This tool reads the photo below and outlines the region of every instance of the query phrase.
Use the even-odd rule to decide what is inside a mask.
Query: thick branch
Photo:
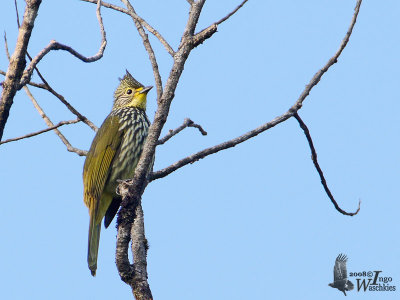
[[[141,196],[147,184],[147,176],[154,157],[155,149],[162,129],[167,119],[170,106],[178,82],[189,54],[192,49],[192,36],[205,0],[198,0],[191,8],[187,25],[177,52],[174,57],[174,63],[168,79],[164,89],[160,94],[158,105],[153,124],[149,127],[149,133],[145,143],[143,151],[135,170],[134,180],[120,184],[120,193],[123,198],[117,220],[118,227],[118,231],[124,233],[130,231],[133,244],[139,242],[141,249],[146,248],[146,244],[143,230],[143,235],[135,230],[135,223],[132,227],[132,222],[141,200]],[[141,276],[141,284],[137,285],[133,282],[129,283],[135,296],[139,299],[151,299],[151,293],[147,282],[146,259],[146,251],[135,251],[135,244],[133,249],[135,276]],[[117,262],[118,270],[129,270],[130,266],[128,261],[122,260]],[[121,250],[117,249],[117,253],[126,251],[125,244],[119,241],[119,235],[117,238],[117,246],[121,244]],[[123,0],[128,4],[128,9],[133,9],[128,2]],[[136,26],[141,33],[140,26]],[[122,234],[120,238],[125,238]],[[144,225],[137,224],[139,227]],[[122,254],[126,257],[127,253]],[[127,186],[127,188],[122,187]]]
[[[11,58],[4,82],[2,84],[3,88],[0,101],[0,140],[2,139],[3,133],[9,114],[9,112],[13,103],[13,99],[18,89],[22,74],[26,64],[25,55],[33,28],[35,19],[37,15],[41,0],[27,0],[22,24],[20,28],[14,53]]]
[[[53,40],[41,51],[39,53],[36,57],[34,57],[29,65],[25,71],[24,70],[23,76],[19,85],[19,88],[21,88],[30,81],[33,72],[36,66],[43,58],[48,53],[53,50],[63,50],[68,52],[79,59],[84,62],[89,63],[96,61],[102,58],[107,42],[106,37],[106,33],[104,29],[103,22],[100,10],[101,4],[101,0],[97,0],[97,6],[96,13],[100,28],[101,36],[102,36],[101,45],[97,53],[93,56],[87,57],[81,54],[69,46],[57,42],[57,41]]]
[[[280,123],[285,121],[294,115],[302,106],[303,102],[309,94],[314,86],[317,85],[321,78],[337,60],[348,42],[357,19],[362,0],[358,0],[356,5],[354,14],[347,32],[339,48],[336,52],[333,57],[332,56],[323,68],[322,68],[315,74],[292,107],[287,112],[260,126],[238,137],[198,152],[180,160],[173,164],[163,169],[151,174],[150,181],[164,177],[184,166],[195,162],[207,156],[235,146],[275,126]]]
[[[39,105],[27,86],[24,86],[23,88],[32,102],[34,106],[44,120],[48,127],[53,127],[55,126],[52,122],[44,112],[42,108]],[[74,152],[81,156],[85,156],[88,152],[74,147],[72,147],[72,146],[63,134],[56,128],[57,129],[53,129],[56,134],[58,135],[61,140],[66,146],[68,151],[70,152]]]
[[[152,299],[151,291],[147,279],[147,253],[148,247],[144,229],[144,217],[140,197],[135,197],[135,201],[131,202],[131,206],[127,207],[122,207],[118,215],[117,224],[118,232],[117,236],[116,259],[116,263],[120,277],[125,282],[132,287],[132,292],[137,300],[147,300]],[[119,192],[123,197],[123,202],[127,202],[127,197],[133,197],[129,190],[129,185],[123,180],[119,186]],[[134,263],[131,266],[128,256],[128,252],[129,242],[132,238],[132,251]]]
[[[148,244],[147,240],[145,236],[144,219],[143,208],[142,210],[141,202],[139,202],[135,210],[136,214],[134,221],[131,228],[131,233],[132,243],[131,247],[134,260],[134,279],[135,279],[133,292],[136,299],[139,300],[148,300],[153,298],[149,285],[147,281],[148,276],[147,271],[147,258]]]
[[[159,140],[157,144],[160,145],[164,144],[166,142],[171,138],[180,132],[184,129],[188,127],[193,127],[198,129],[203,136],[207,135],[207,132],[199,125],[195,123],[190,119],[186,117],[182,125],[177,128],[173,130],[169,130],[168,134]]]
[[[16,141],[23,139],[32,137],[52,130],[62,126],[65,125],[74,124],[79,122],[82,120],[77,119],[76,120],[64,121],[62,121],[55,125],[39,131],[27,134],[23,136],[9,139],[5,140],[0,142],[0,145],[3,144],[11,142]]]
[[[315,167],[320,177],[321,181],[326,193],[335,207],[337,211],[338,211],[344,215],[353,216],[357,214],[360,210],[360,207],[361,201],[359,201],[358,209],[354,212],[353,213],[349,213],[340,208],[340,207],[334,198],[330,190],[327,185],[327,183],[323,174],[323,172],[319,165],[317,158],[317,153],[313,144],[313,143],[309,130],[306,125],[297,113],[296,113],[292,116],[294,116],[303,130],[309,144],[309,145],[312,155],[311,157]]]

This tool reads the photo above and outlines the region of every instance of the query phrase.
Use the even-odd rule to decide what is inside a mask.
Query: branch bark
[[[22,24],[20,28],[14,53],[11,58],[4,82],[2,84],[3,88],[0,103],[0,140],[2,139],[3,133],[16,92],[19,88],[19,84],[26,64],[25,56],[30,38],[38,12],[41,0],[27,0]]]

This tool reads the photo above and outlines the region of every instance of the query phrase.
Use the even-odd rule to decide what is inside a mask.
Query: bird
[[[336,259],[335,261],[334,270],[334,282],[329,284],[332,288],[336,288],[344,293],[345,297],[346,295],[346,291],[350,291],[354,288],[354,284],[349,280],[347,278],[347,256],[343,254],[339,254]]]
[[[83,170],[84,202],[88,208],[90,217],[89,226],[88,249],[87,260],[92,276],[96,275],[99,244],[102,218],[104,218],[104,227],[108,227],[119,209],[122,198],[117,193],[118,180],[122,180],[132,178],[143,148],[150,124],[146,112],[147,93],[151,90],[152,86],[145,86],[138,82],[126,69],[126,73],[120,82],[114,93],[114,100],[111,112],[106,118],[96,133],[86,157]]]

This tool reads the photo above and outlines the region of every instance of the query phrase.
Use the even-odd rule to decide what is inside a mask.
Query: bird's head
[[[148,86],[146,87],[133,78],[133,77],[126,69],[126,74],[121,80],[120,78],[120,83],[114,93],[114,99],[113,110],[125,107],[135,107],[146,111],[147,93],[151,90],[152,86]]]

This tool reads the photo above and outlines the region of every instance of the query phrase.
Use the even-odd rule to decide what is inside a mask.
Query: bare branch
[[[224,22],[236,13],[248,0],[243,0],[245,1],[241,1],[243,2],[237,6],[234,10],[227,15],[218,21],[214,23],[217,25],[218,25]]]
[[[123,8],[116,5],[111,4],[104,2],[102,2],[102,6],[121,12],[126,14],[130,16],[140,22],[142,26],[143,26],[151,33],[156,37],[158,38],[161,43],[165,48],[172,57],[175,53],[173,49],[161,34],[155,29],[150,25],[142,18],[134,12],[129,12],[129,10]],[[80,0],[82,1],[91,3],[95,3],[98,1],[94,0]]]
[[[147,255],[148,245],[145,237],[143,212],[140,197],[134,202],[130,204],[133,206],[122,207],[119,213],[117,224],[118,232],[117,236],[116,259],[116,263],[120,277],[125,282],[132,287],[132,292],[137,300],[144,300],[153,299],[149,285],[147,281]],[[125,203],[127,198],[132,196],[129,191],[129,185],[126,181],[122,181],[119,186],[119,190],[123,198],[122,202]],[[129,242],[132,238],[132,251],[134,263],[133,265],[130,264],[128,256],[128,252]]]
[[[357,214],[360,210],[361,201],[359,201],[358,208],[355,212],[351,213],[347,212],[340,208],[340,207],[334,198],[330,190],[327,185],[327,183],[324,177],[323,172],[320,167],[317,159],[317,155],[309,130],[306,125],[297,113],[296,113],[292,116],[294,116],[303,130],[306,137],[312,154],[311,158],[318,173],[320,177],[321,181],[326,193],[330,199],[337,211],[344,215],[353,216]]]
[[[198,33],[194,36],[194,40],[193,42],[195,47],[196,47],[201,44],[207,39],[211,37],[217,30],[218,25],[222,23],[228,19],[238,11],[248,0],[244,0],[241,4],[237,6],[234,10],[224,17],[218,21],[212,24]]]
[[[213,24],[208,27],[204,29],[198,33],[193,37],[193,41],[194,47],[196,47],[203,43],[206,39],[210,38],[213,34],[217,32],[218,27],[217,24]]]
[[[362,0],[358,0],[355,7],[353,16],[350,25],[346,34],[339,47],[339,48],[332,58],[328,61],[326,65],[316,73],[312,79],[306,87],[296,102],[291,109],[296,111],[302,107],[302,103],[309,94],[313,87],[317,85],[324,73],[326,73],[333,64],[337,63],[339,57],[346,46],[349,40],[357,20]]]
[[[41,84],[33,82],[28,82],[27,84],[38,88],[45,89],[46,89],[44,84]],[[6,74],[6,72],[2,70],[0,70],[0,75],[1,75],[5,76]]]
[[[59,94],[54,90],[51,87],[48,83],[44,78],[37,67],[34,68],[43,82],[45,84],[43,85],[34,84],[34,86],[42,88],[47,90],[55,96],[74,114],[82,121],[90,127],[96,132],[97,132],[98,128],[89,120],[84,116],[81,114],[67,101],[65,99],[61,94]],[[4,36],[6,53],[9,60],[10,60],[7,41],[6,37],[6,33]],[[27,50],[26,54],[31,61],[32,61],[32,57],[30,55]],[[18,16],[18,10],[16,0],[15,3],[17,14],[17,18]],[[18,23],[19,25],[19,20]]]
[[[187,2],[191,5],[195,4],[194,3],[194,1],[192,0],[187,0]]]
[[[57,42],[57,41],[53,40],[41,51],[39,53],[35,58],[33,58],[31,62],[27,68],[24,72],[20,83],[18,88],[21,88],[30,81],[33,72],[36,66],[41,60],[47,54],[52,50],[63,50],[68,52],[79,59],[84,62],[89,63],[96,61],[102,58],[107,43],[106,36],[106,32],[105,32],[102,18],[100,10],[101,5],[101,0],[98,0],[97,5],[96,13],[100,28],[101,36],[102,36],[101,45],[97,53],[93,56],[87,57],[79,53],[75,50],[69,46]]]
[[[8,45],[7,39],[6,32],[4,32],[4,36],[5,48],[6,56],[8,60],[9,62],[10,60],[10,55]]]
[[[44,120],[48,127],[53,127],[55,126],[52,122],[44,112],[42,108],[39,105],[27,86],[23,87],[28,96],[39,113]],[[61,140],[66,146],[68,151],[70,152],[74,152],[81,156],[85,156],[88,152],[74,147],[72,147],[72,146],[63,134],[56,128],[52,130],[54,130]]]
[[[147,240],[145,236],[144,221],[144,216],[142,207],[140,201],[135,210],[136,215],[133,223],[131,228],[132,246],[131,246],[134,259],[134,272],[135,288],[133,291],[134,295],[137,300],[144,300],[153,299],[151,291],[147,280],[148,276],[147,271],[147,258],[148,244]]]
[[[35,67],[35,69],[38,75],[41,79],[44,85],[44,88],[56,97],[74,114],[83,122],[96,132],[97,132],[98,128],[85,116],[78,112],[63,96],[55,91],[49,84],[45,79],[37,67]],[[32,59],[28,52],[27,51],[27,55],[32,61]]]
[[[193,127],[198,129],[203,136],[207,135],[207,132],[199,125],[195,123],[190,119],[189,118],[185,118],[183,124],[177,128],[173,130],[169,130],[168,134],[158,141],[158,145],[161,145],[168,141],[171,138],[180,132],[184,129],[188,127]]]
[[[77,123],[81,121],[80,119],[75,119],[77,120],[63,121],[62,121],[55,125],[39,131],[27,134],[23,136],[9,139],[5,140],[0,142],[0,145],[3,144],[11,142],[16,141],[23,139],[32,137],[52,130],[62,126],[65,125],[73,124]]]
[[[357,19],[362,0],[358,0],[356,5],[354,14],[348,30],[339,48],[332,58],[330,58],[326,65],[315,74],[295,103],[287,112],[260,126],[234,139],[229,140],[220,144],[205,149],[180,160],[173,164],[161,170],[154,172],[150,175],[150,181],[164,177],[184,166],[188,164],[191,164],[207,156],[235,146],[251,138],[252,138],[265,131],[292,117],[302,106],[303,102],[309,94],[312,89],[320,80],[324,73],[326,73],[332,65],[336,63],[338,58],[346,46],[348,42]]]
[[[112,9],[116,11],[124,13],[128,15],[129,15],[129,11],[119,6],[102,1],[101,0],[101,5],[104,7]],[[90,3],[97,4],[97,0],[79,0],[81,1]]]
[[[31,34],[41,1],[42,0],[31,0],[26,2],[26,4],[23,21],[19,31],[15,50],[11,58],[5,78],[4,82],[2,84],[3,89],[1,94],[0,105],[0,140],[2,139],[4,128],[6,124],[11,106],[12,106],[14,97],[18,89],[20,80],[26,65],[25,55]]]
[[[18,29],[20,26],[19,14],[18,9],[17,0],[14,0],[14,2],[16,13],[16,17]]]
[[[163,90],[162,81],[160,73],[158,67],[158,65],[154,51],[151,45],[147,35],[138,19],[132,16],[137,14],[136,13],[133,7],[130,3],[129,0],[121,0],[126,6],[134,22],[140,36],[141,36],[145,48],[148,53],[151,63],[155,80],[157,93],[157,102],[159,102],[162,96]]]

